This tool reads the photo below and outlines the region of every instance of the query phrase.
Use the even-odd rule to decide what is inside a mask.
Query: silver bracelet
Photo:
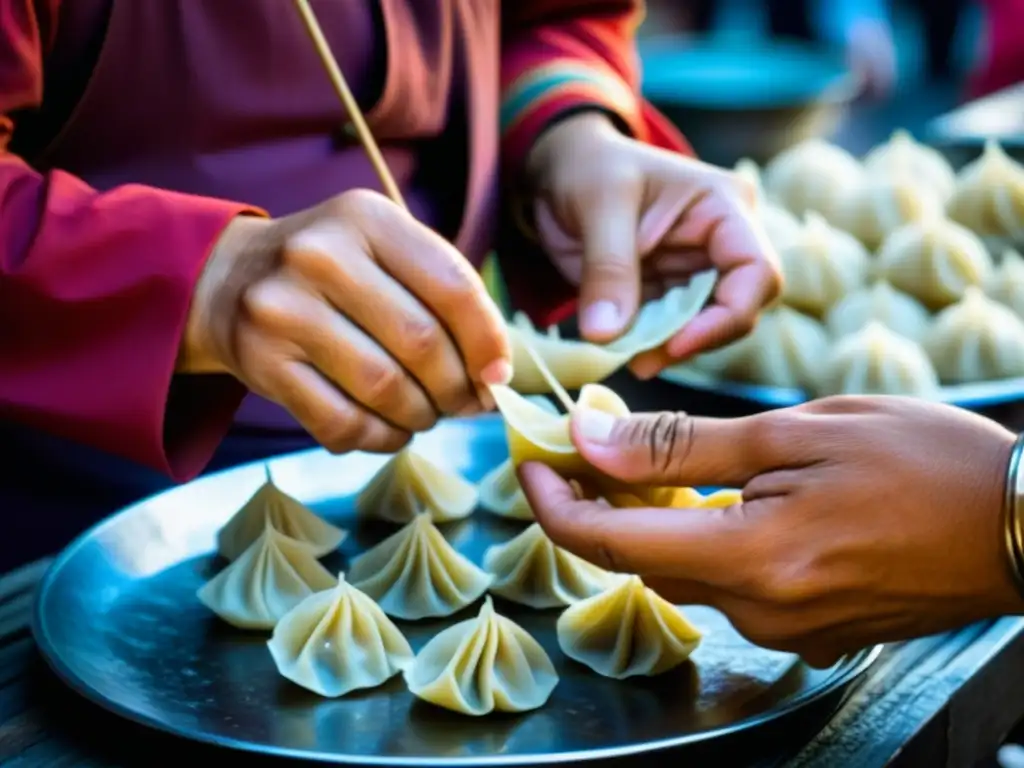
[[[1012,449],[1007,468],[1004,504],[1004,539],[1009,562],[1014,579],[1020,593],[1024,596],[1024,432],[1017,437]]]

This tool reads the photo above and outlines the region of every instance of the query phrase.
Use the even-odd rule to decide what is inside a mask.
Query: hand
[[[731,172],[637,142],[618,132],[608,118],[594,112],[565,119],[542,136],[528,158],[528,188],[535,192],[535,217],[540,240],[565,278],[580,286],[580,327],[583,337],[596,342],[611,341],[628,328],[642,299],[656,297],[675,284],[685,283],[693,273],[715,266],[721,274],[713,302],[662,348],[640,356],[630,364],[634,374],[647,379],[676,361],[725,344],[750,332],[761,309],[779,295],[781,280],[776,257],[750,210],[752,192]]]
[[[180,356],[180,372],[229,372],[255,392],[283,405],[316,440],[332,451],[362,450],[392,452],[408,442],[411,433],[431,428],[440,414],[470,413],[492,405],[485,384],[507,382],[512,371],[505,323],[475,271],[451,245],[381,195],[361,190],[346,193],[311,209],[276,221],[242,216],[229,225],[211,254],[195,292]]]
[[[846,53],[848,64],[860,81],[865,93],[871,98],[880,99],[889,96],[894,88],[897,77],[897,58],[895,46],[889,25],[883,22],[866,20],[854,23],[846,33]]]
[[[734,420],[693,417],[681,413],[639,414],[618,420],[589,410],[574,415],[572,437],[583,456],[602,472],[626,482],[681,486],[723,485],[742,489],[742,504],[713,510],[617,509],[576,498],[569,484],[542,464],[523,464],[519,476],[538,520],[555,543],[605,568],[641,575],[649,585],[677,604],[710,604],[723,611],[742,634],[761,646],[802,654],[811,664],[826,666],[842,654],[874,644],[938,632],[985,618],[1021,612],[1024,602],[1016,590],[1001,537],[1004,478],[1014,436],[990,420],[950,407],[902,398],[837,397]]]

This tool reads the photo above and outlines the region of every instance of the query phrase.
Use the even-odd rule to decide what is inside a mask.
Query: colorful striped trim
[[[556,99],[563,99],[570,96],[577,100],[591,101],[620,114],[630,122],[638,110],[639,104],[637,96],[627,83],[618,76],[579,62],[566,60],[553,62],[527,71],[517,79],[506,89],[500,111],[501,129],[503,134],[510,132],[526,117],[543,104]]]

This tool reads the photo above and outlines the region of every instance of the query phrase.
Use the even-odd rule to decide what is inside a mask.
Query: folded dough
[[[872,395],[897,395],[929,398],[937,395],[939,386],[938,376],[927,354],[919,343],[900,335],[877,321],[871,321],[858,331],[841,339],[826,358],[816,393],[823,395],[857,394]]]
[[[404,673],[409,690],[420,699],[462,714],[480,716],[494,711],[519,712],[535,709],[546,703],[559,680],[554,666],[544,649],[519,625],[495,612],[492,602],[488,596],[477,617],[459,623],[441,632],[424,646]]]
[[[865,171],[856,158],[844,149],[820,139],[809,139],[793,146],[778,154],[766,167],[762,177],[766,192],[794,213],[801,216],[808,211],[815,211],[827,217],[831,216],[840,197],[861,184],[865,177]]]
[[[826,318],[826,325],[833,337],[840,338],[859,331],[871,321],[877,321],[899,334],[916,342],[922,342],[931,324],[931,317],[926,307],[915,298],[895,288],[885,280],[879,280],[870,285],[852,292],[839,301],[829,312]]]
[[[315,592],[330,588],[336,584],[336,578],[317,561],[315,549],[309,544],[292,539],[277,531],[267,521],[261,536],[233,562],[197,591],[198,599],[227,623],[243,629],[272,629],[279,619],[304,599]]]
[[[402,524],[408,523],[421,513],[428,514],[435,522],[446,522],[465,518],[471,514],[478,502],[478,492],[475,486],[456,473],[438,466],[411,448],[405,448],[388,461],[369,482],[356,501],[356,509],[361,516],[381,519],[390,522]]]
[[[352,585],[374,599],[389,616],[409,620],[449,616],[477,600],[490,586],[492,578],[453,548],[433,524],[429,515],[421,513],[410,523],[354,560],[348,572],[348,578]]]
[[[322,696],[335,698],[356,690],[376,687],[399,673],[411,663],[414,656],[412,649],[401,632],[373,600],[347,582],[341,573],[335,587],[309,596],[284,615],[277,624],[267,645],[280,675],[298,685]]]
[[[653,676],[666,672],[682,664],[699,645],[702,634],[686,620],[680,609],[668,602],[646,587],[638,576],[630,576],[606,591],[568,607],[557,621],[558,644],[566,655],[604,676],[619,679],[640,675]]]
[[[963,299],[939,313],[926,341],[926,348],[934,363],[939,376],[944,382],[961,383],[1019,377],[1024,377],[1024,322],[1007,307],[986,296],[979,288],[971,287],[965,293]]]
[[[839,200],[833,220],[836,225],[850,233],[873,251],[881,245],[887,236],[908,223],[930,219],[944,217],[944,201],[940,194],[923,179],[907,174],[890,173],[871,178]]]
[[[873,148],[864,158],[864,167],[870,177],[898,175],[907,176],[916,180],[922,185],[934,191],[944,204],[953,195],[956,184],[956,175],[950,164],[938,150],[916,141],[910,133],[902,128],[894,131],[888,141]]]
[[[967,227],[998,248],[1024,243],[1024,165],[1012,159],[994,139],[986,142],[982,155],[961,170],[957,180],[956,190],[948,205],[949,216]]]
[[[991,275],[986,285],[987,292],[992,298],[1010,308],[1020,317],[1024,318],[1024,257],[1018,252],[1014,250],[1007,250],[1003,255],[999,264]]]

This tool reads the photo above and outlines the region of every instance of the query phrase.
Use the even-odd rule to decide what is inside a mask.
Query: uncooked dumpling
[[[561,339],[554,328],[542,334],[534,329],[524,315],[516,315],[508,331],[512,347],[514,376],[510,386],[519,393],[547,393],[552,390],[547,380],[538,369],[526,347],[532,348],[562,386],[569,389],[577,389],[586,384],[601,381],[638,354],[659,347],[670,339],[701,311],[713,291],[717,276],[716,271],[710,270],[694,275],[687,286],[673,288],[661,298],[643,306],[629,330],[615,341],[602,345]]]
[[[979,288],[969,288],[961,301],[939,313],[926,342],[926,347],[942,380],[953,383],[989,380],[1024,376],[1024,322],[1010,309],[988,297]]]
[[[454,549],[434,525],[429,515],[421,514],[399,531],[378,544],[354,560],[348,572],[348,578],[352,585],[374,599],[389,616],[408,620],[449,616],[477,600],[491,586],[491,577]]]
[[[394,456],[371,480],[357,499],[356,507],[359,514],[401,524],[407,523],[423,512],[437,522],[446,522],[465,518],[471,514],[478,501],[478,492],[475,486],[456,473],[438,466],[411,448],[406,448]]]
[[[788,246],[799,237],[801,227],[800,220],[791,212],[769,199],[762,183],[761,172],[755,161],[745,158],[737,162],[733,170],[753,192],[755,214],[763,226],[770,243],[779,251]]]
[[[686,620],[681,610],[645,587],[639,576],[630,576],[609,590],[575,604],[566,609],[557,622],[558,643],[566,655],[604,676],[619,679],[640,675],[653,676],[669,671],[686,661],[700,643],[701,633]]]
[[[844,297],[829,311],[826,320],[828,330],[836,338],[844,337],[858,331],[873,321],[877,321],[899,334],[916,342],[922,342],[931,324],[931,317],[924,305],[910,295],[898,290],[884,280],[879,280],[868,286],[857,290]]]
[[[987,285],[987,292],[992,298],[1009,307],[1020,317],[1024,317],[1024,259],[1018,251],[1009,250],[1004,253],[1000,262],[991,275]]]
[[[399,630],[372,599],[348,583],[342,573],[335,588],[309,595],[279,620],[267,645],[280,675],[300,686],[325,697],[339,697],[355,690],[376,687],[399,673],[411,663],[414,655],[408,642]]]
[[[785,150],[775,157],[767,166],[762,177],[766,191],[773,198],[795,214],[802,215],[808,211],[816,211],[827,217],[831,216],[840,197],[862,183],[865,177],[863,168],[856,158],[847,151],[820,139],[809,139]]]
[[[558,547],[548,538],[539,524],[535,523],[506,543],[492,546],[485,553],[483,567],[495,578],[489,591],[508,600],[537,609],[543,609],[569,605],[599,593],[612,585],[619,577],[594,565],[571,553]]]
[[[734,489],[720,489],[709,494],[705,495],[693,488],[679,488],[671,507],[682,509],[711,509],[728,507],[742,502],[742,491]]]
[[[245,629],[272,629],[280,618],[311,594],[333,587],[337,579],[316,560],[316,550],[306,543],[292,539],[278,532],[267,523],[260,537],[233,562],[197,591],[197,596],[202,603],[230,625]]]
[[[944,203],[938,193],[919,178],[908,175],[889,174],[875,177],[852,190],[838,201],[833,220],[835,224],[853,235],[870,249],[875,250],[882,244],[887,236],[908,223],[930,219],[944,217]]]
[[[956,184],[955,172],[940,152],[916,141],[910,133],[903,129],[897,129],[886,143],[877,146],[864,157],[864,167],[870,176],[906,175],[932,190],[944,204],[953,194]]]
[[[879,252],[876,273],[895,287],[915,297],[932,310],[938,310],[960,299],[968,287],[985,285],[992,269],[992,260],[980,239],[968,229],[954,222],[940,218],[906,225],[889,236]]]
[[[822,317],[842,296],[864,285],[869,272],[870,257],[863,245],[851,235],[831,226],[818,214],[808,212],[799,238],[780,253],[784,278],[783,303],[816,317]]]
[[[554,666],[544,649],[520,626],[495,612],[492,602],[488,596],[477,617],[459,623],[442,631],[424,646],[403,674],[409,690],[420,699],[462,714],[480,716],[496,711],[521,712],[539,708],[547,702],[558,681]]]
[[[992,247],[1001,248],[1024,243],[1024,166],[1011,158],[995,140],[988,140],[981,157],[963,168],[958,177],[956,190],[948,206],[949,216],[986,239]]]
[[[882,395],[896,395],[926,397],[934,396],[939,386],[939,380],[929,358],[919,343],[899,335],[877,321],[872,321],[856,332],[840,340],[826,360],[820,382],[819,393],[828,395],[849,394]]]

